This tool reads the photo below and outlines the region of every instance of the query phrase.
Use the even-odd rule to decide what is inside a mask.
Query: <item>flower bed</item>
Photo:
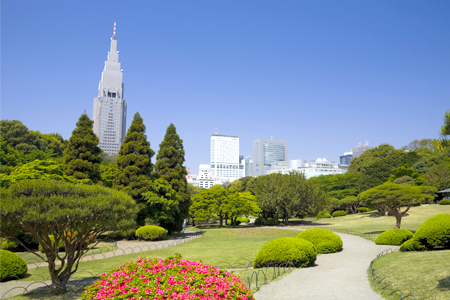
[[[175,258],[157,259],[148,259],[138,258],[137,261],[130,263],[115,269],[110,273],[102,275],[102,279],[96,281],[93,285],[86,287],[86,292],[82,294],[81,299],[186,299],[234,299],[247,300],[254,299],[248,287],[236,276],[223,270],[196,262],[182,259],[179,254]]]

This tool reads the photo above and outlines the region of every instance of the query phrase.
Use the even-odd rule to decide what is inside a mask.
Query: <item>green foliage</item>
[[[347,215],[347,212],[345,211],[337,211],[333,212],[332,216],[335,217],[343,216]]]
[[[138,111],[134,116],[133,120],[123,141],[116,161],[118,170],[113,181],[113,186],[118,189],[126,192],[134,199],[139,206],[139,213],[137,219],[138,225],[145,225],[145,219],[147,216],[147,201],[143,198],[142,194],[150,190],[150,185],[151,173],[153,170],[153,165],[151,161],[154,151],[150,148],[150,144],[147,140],[145,133],[146,128]]]
[[[235,220],[233,225],[237,226],[240,225],[241,221],[239,220]],[[232,221],[230,220],[228,220],[227,223],[227,225],[232,225]]]
[[[262,217],[258,217],[255,221],[255,223],[253,224],[260,226],[275,226],[280,224],[280,221],[278,219],[274,218],[270,219],[266,219]]]
[[[440,200],[439,204],[442,205],[450,205],[450,200],[443,199],[445,200]]]
[[[101,180],[101,176],[99,163],[101,162],[100,149],[98,146],[99,140],[93,131],[93,121],[85,114],[83,113],[76,124],[77,128],[73,130],[72,135],[69,140],[67,147],[64,152],[63,168],[65,175],[74,177],[76,179],[90,179],[95,183]]]
[[[236,221],[240,221],[242,223],[246,223],[250,222],[250,219],[246,217],[241,217],[236,219],[238,220]]]
[[[251,182],[255,180],[255,177],[247,176],[236,180],[232,182],[228,185],[227,189],[234,189],[240,192],[251,192],[250,188],[249,187],[251,186]]]
[[[64,251],[64,244],[62,240],[60,240],[57,245],[58,249],[58,251]],[[56,248],[55,239],[53,235],[49,235],[48,237],[50,240],[52,246]],[[42,252],[43,250],[43,246],[41,245],[39,245],[38,249]]]
[[[23,157],[20,152],[12,147],[8,146],[2,136],[0,136],[0,173],[6,174],[10,174],[14,168],[15,167],[23,163],[24,158]]]
[[[141,227],[136,230],[136,234],[135,234],[139,239],[148,240],[154,240],[166,238],[167,234],[167,230],[159,226],[150,225],[146,225]]]
[[[155,169],[156,177],[162,178],[168,182],[179,196],[178,210],[175,211],[175,217],[169,222],[165,222],[161,223],[170,233],[174,231],[180,232],[182,229],[183,220],[189,217],[189,208],[192,203],[186,177],[187,173],[186,169],[183,165],[185,161],[185,152],[182,141],[176,131],[175,127],[172,123],[168,126],[164,139],[161,143],[157,156],[157,160],[155,164]]]
[[[110,188],[113,187],[113,182],[115,178],[115,174],[116,174],[118,169],[116,164],[102,164],[100,165],[101,179],[101,183],[102,181],[103,186],[110,187]]]
[[[336,234],[328,230],[322,229],[310,229],[300,232],[297,236],[297,238],[303,239],[308,241],[312,243],[316,248],[318,253],[334,253],[342,250],[343,244],[342,239]]]
[[[441,127],[441,133],[440,131],[441,136],[446,137],[446,136],[450,136],[450,109],[446,111],[444,117],[444,123]]]
[[[370,208],[364,207],[359,207],[358,210],[358,212],[365,212],[370,211]]]
[[[225,190],[221,185],[215,185],[208,189],[202,190],[197,194],[192,197],[192,204],[190,208],[190,214],[195,221],[204,221],[209,220],[215,213],[220,219],[220,224],[222,227],[222,221],[224,216],[223,205],[223,201],[226,195]]]
[[[429,168],[425,175],[423,182],[424,185],[432,186],[437,188],[438,190],[442,190],[447,188],[450,187],[450,164],[448,163],[442,162]]]
[[[316,216],[316,219],[331,218],[331,214],[327,211],[323,211],[319,212]]]
[[[222,211],[228,215],[231,220],[231,224],[236,225],[237,218],[238,218],[242,215],[247,215],[256,214],[261,211],[256,201],[256,197],[249,192],[239,192],[236,190],[230,189],[226,189],[224,197],[222,201]]]
[[[414,239],[424,246],[429,249],[446,248],[450,248],[450,214],[439,214],[430,218],[421,225],[417,230],[414,235]]]
[[[392,175],[390,176],[388,181],[400,184],[411,185],[422,185],[424,177],[423,175],[416,171],[415,172],[414,168],[405,165],[392,169]]]
[[[15,241],[4,240],[1,244],[1,249],[5,250],[12,251],[16,250],[18,247],[17,243],[13,242]]]
[[[348,209],[353,213],[357,213],[358,211],[359,206],[360,202],[359,198],[355,196],[348,196],[343,199],[339,201],[340,206],[343,206]],[[334,217],[334,214],[333,215]]]
[[[400,251],[404,252],[409,251],[422,251],[426,249],[425,246],[424,246],[418,241],[413,238],[404,242],[400,247]]]
[[[257,254],[254,263],[254,267],[259,268],[284,264],[289,264],[296,267],[305,267],[314,263],[316,259],[317,255],[316,249],[312,243],[306,240],[292,237],[285,237],[273,240],[264,245]]]
[[[405,242],[413,237],[413,233],[411,231],[403,229],[392,229],[385,231],[378,236],[374,242],[378,245],[394,245],[399,246]]]
[[[12,279],[23,278],[26,274],[28,270],[27,266],[24,260],[16,254],[12,252],[5,250],[0,250],[0,281],[4,281],[8,279]]]

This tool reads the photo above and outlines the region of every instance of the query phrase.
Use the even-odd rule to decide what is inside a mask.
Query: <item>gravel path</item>
[[[372,290],[368,279],[367,270],[371,261],[382,251],[390,248],[395,249],[399,248],[396,246],[377,245],[360,237],[346,234],[337,233],[343,241],[343,251],[336,253],[318,255],[315,266],[307,268],[298,269],[283,277],[267,285],[262,286],[260,290],[254,296],[256,300],[294,299],[335,300],[361,299],[366,300],[382,300],[383,298]]]

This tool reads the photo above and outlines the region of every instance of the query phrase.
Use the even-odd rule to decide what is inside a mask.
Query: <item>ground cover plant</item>
[[[328,230],[315,228],[317,229],[309,229],[305,231],[301,232],[297,235],[297,238],[304,239],[310,242],[315,246],[318,253],[333,253],[342,250],[343,244],[342,239],[336,234]]]
[[[391,229],[382,233],[376,238],[375,243],[378,245],[395,245],[399,246],[405,242],[406,241],[412,238],[414,234],[411,231],[403,229]]]

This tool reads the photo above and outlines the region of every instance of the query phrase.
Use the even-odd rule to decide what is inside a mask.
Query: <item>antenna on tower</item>
[[[215,134],[217,134],[217,128],[215,128]]]
[[[116,36],[116,21],[114,21],[114,25],[113,38],[117,37]]]

